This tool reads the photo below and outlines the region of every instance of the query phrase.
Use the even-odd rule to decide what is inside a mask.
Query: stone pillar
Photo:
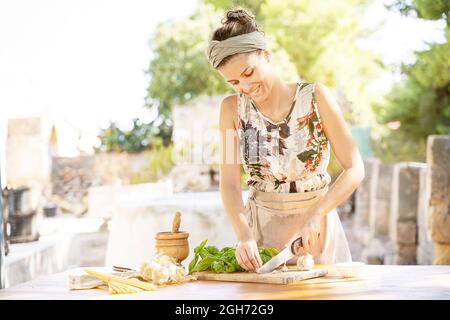
[[[429,168],[426,179],[428,196],[428,220],[429,230],[431,237],[434,242],[434,264],[450,264],[450,135],[432,135],[428,137],[427,146],[427,161]]]
[[[417,259],[417,263],[423,265],[429,265],[433,264],[434,256],[434,244],[431,238],[431,234],[429,233],[428,222],[428,209],[429,193],[427,189],[427,185],[426,180],[427,178],[428,166],[425,168],[421,168],[419,173],[420,177],[419,191],[418,218],[417,222],[418,226],[418,238]]]
[[[385,237],[389,235],[389,220],[391,197],[393,172],[394,164],[380,164],[378,170],[378,176],[376,188],[375,199],[371,201],[373,204],[370,211],[370,228],[372,237]]]
[[[357,240],[365,244],[367,244],[370,239],[370,231],[369,227],[370,221],[370,212],[374,211],[376,190],[378,178],[378,170],[380,162],[378,159],[372,158],[368,159],[364,159],[365,177],[356,190],[355,199],[355,214],[353,224],[353,230]]]
[[[423,163],[403,162],[395,165],[393,169],[392,190],[392,195],[390,208],[389,231],[389,236],[395,247],[395,253],[394,264],[417,264],[417,219],[420,173],[427,166]]]
[[[392,181],[393,169],[394,165],[392,164],[379,163],[378,166],[374,166],[374,172],[377,173],[376,182],[374,189],[373,198],[369,199],[370,204],[369,219],[370,239],[362,253],[363,260],[369,264],[385,264],[386,255],[387,256],[393,252],[392,245],[389,241],[389,221],[391,197]]]
[[[31,190],[31,207],[36,208],[39,206],[42,195],[50,193],[50,176],[51,158],[49,144],[50,131],[48,122],[40,118],[18,118],[8,120],[7,138],[6,145],[6,161],[5,165],[6,173],[6,182],[13,187],[28,186]]]
[[[4,271],[5,257],[6,254],[5,249],[5,243],[6,241],[4,231],[4,226],[3,209],[2,196],[0,196],[0,290],[4,288],[5,287],[4,282],[5,284],[4,278],[5,280],[5,269]],[[1,169],[0,171],[0,182],[1,180]]]

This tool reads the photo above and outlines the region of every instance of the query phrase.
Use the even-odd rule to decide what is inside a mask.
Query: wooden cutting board
[[[196,272],[192,274],[197,277],[198,280],[229,281],[234,282],[250,282],[257,283],[280,284],[292,284],[297,283],[303,280],[324,276],[328,273],[328,269],[315,269],[307,271],[291,270],[283,272],[260,274],[252,272],[221,273],[217,273],[210,271]]]

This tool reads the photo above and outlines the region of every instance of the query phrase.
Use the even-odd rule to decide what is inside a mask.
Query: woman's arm
[[[322,217],[346,200],[356,189],[364,178],[365,174],[363,162],[360,153],[352,136],[349,128],[337,103],[330,91],[324,85],[317,83],[315,89],[315,94],[319,113],[323,124],[323,128],[335,155],[343,170],[343,171],[331,186],[328,191],[317,204],[312,212],[319,212]]]
[[[221,105],[220,116],[220,131],[221,135],[220,142],[220,165],[219,169],[220,179],[220,188],[221,198],[229,221],[236,235],[238,241],[235,254],[237,261],[242,268],[253,272],[263,264],[259,254],[257,245],[246,219],[240,179],[240,158],[239,141],[233,119],[237,119],[237,102],[236,96],[231,96],[224,99]]]
[[[236,107],[236,96],[229,96],[222,101],[220,112],[220,155],[219,178],[220,192],[225,211],[236,235],[238,241],[251,239],[252,237],[244,215],[245,207],[242,198],[242,192],[240,178],[240,163],[239,142],[234,123],[234,116],[238,112],[232,109]]]

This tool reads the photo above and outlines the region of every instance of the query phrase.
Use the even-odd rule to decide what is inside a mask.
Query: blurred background
[[[205,239],[217,246],[233,245],[236,240],[225,214],[218,189],[219,105],[224,96],[234,91],[210,66],[204,54],[211,31],[219,26],[226,10],[239,6],[250,9],[268,37],[275,67],[285,81],[320,81],[333,91],[362,154],[366,168],[365,180],[349,199],[337,208],[351,245],[353,259],[373,264],[450,264],[450,99],[449,0],[343,0],[339,1],[279,0],[198,0],[153,2],[144,0],[84,1],[0,1],[0,173],[2,190],[0,228],[0,289],[44,275],[59,272],[77,266],[138,265],[154,256],[154,235],[160,231],[169,231],[176,210],[182,213],[181,229],[188,232],[191,249]],[[334,181],[342,170],[333,156],[328,170]],[[247,196],[246,175],[242,170],[243,200]]]

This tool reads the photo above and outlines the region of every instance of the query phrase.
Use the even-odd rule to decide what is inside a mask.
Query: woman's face
[[[270,54],[266,51],[262,51],[260,54],[253,52],[249,54],[238,54],[234,56],[222,66],[217,69],[229,84],[233,87],[236,92],[247,95],[254,101],[264,101],[271,91],[273,86],[275,73],[274,75],[272,66],[270,63]]]

